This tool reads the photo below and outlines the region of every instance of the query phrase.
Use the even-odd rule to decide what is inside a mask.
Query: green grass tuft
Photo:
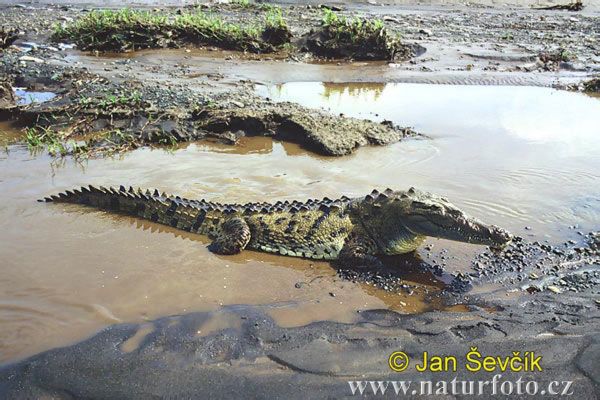
[[[249,27],[226,22],[217,17],[203,12],[199,9],[195,12],[185,13],[178,15],[169,15],[146,11],[125,9],[118,11],[91,11],[79,20],[71,24],[62,26],[55,25],[54,40],[73,40],[81,50],[122,51],[144,48],[179,47],[186,44],[201,45],[213,45],[226,49],[256,52],[266,52],[274,50],[272,45],[261,40],[261,32],[260,27]]]
[[[358,59],[393,59],[397,51],[403,48],[400,41],[400,36],[396,34],[390,34],[381,19],[368,19],[360,16],[348,17],[339,14],[325,7],[322,11],[321,32],[321,40],[317,45],[316,52],[327,57],[350,57]]]

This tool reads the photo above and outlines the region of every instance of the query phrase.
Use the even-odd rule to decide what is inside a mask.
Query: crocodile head
[[[398,254],[413,250],[420,245],[427,236],[475,244],[488,245],[493,248],[501,248],[511,241],[512,235],[500,227],[486,224],[473,217],[466,214],[446,199],[411,187],[408,191],[392,191],[388,189],[383,193],[372,193],[364,203],[363,215],[367,213],[371,217],[363,219],[363,223],[385,254]]]

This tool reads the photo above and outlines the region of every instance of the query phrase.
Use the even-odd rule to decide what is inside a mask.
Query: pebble
[[[550,285],[546,288],[554,293],[559,294],[563,292],[558,288],[558,287]]]
[[[20,56],[18,60],[22,62],[31,62],[40,63],[44,63],[44,60],[43,60],[39,58],[28,56]]]

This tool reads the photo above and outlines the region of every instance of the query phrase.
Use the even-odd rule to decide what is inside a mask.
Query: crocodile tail
[[[148,190],[144,192],[140,189],[136,190],[131,187],[127,190],[123,185],[118,188],[94,187],[90,186],[50,196],[37,201],[44,202],[73,203],[80,204],[95,208],[110,210],[160,223],[189,231],[197,232],[201,226],[207,210],[203,202],[195,202],[159,193],[156,189],[153,193]]]

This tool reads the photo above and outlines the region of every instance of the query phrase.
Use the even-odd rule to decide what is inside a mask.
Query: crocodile
[[[444,198],[412,188],[404,191],[386,190],[382,192],[375,190],[364,197],[352,198],[344,196],[335,200],[329,199],[268,203],[225,204],[202,200],[191,200],[154,191],[123,187],[111,188],[89,186],[44,198],[38,201],[81,204],[149,220],[186,231],[209,236],[213,240],[207,248],[214,253],[226,255],[235,254],[248,249],[313,259],[338,260],[353,268],[382,267],[379,255],[394,255],[411,252],[418,248],[427,236],[501,248],[512,240],[512,234],[494,225],[488,225],[466,214]]]

